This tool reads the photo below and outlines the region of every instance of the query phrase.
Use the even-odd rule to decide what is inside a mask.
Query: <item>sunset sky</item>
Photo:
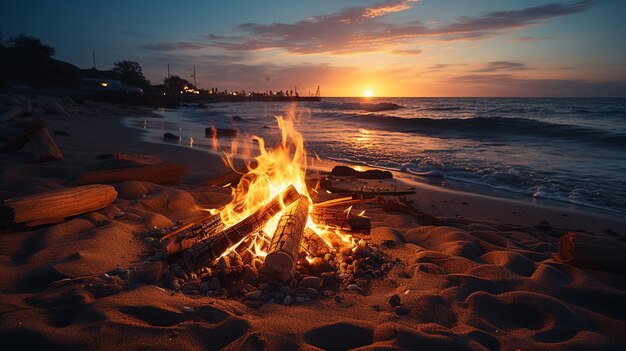
[[[32,34],[57,49],[55,57],[86,69],[92,66],[92,50],[96,51],[97,69],[108,69],[118,60],[138,61],[153,84],[160,83],[167,73],[166,64],[170,64],[172,73],[191,80],[192,66],[196,66],[199,87],[235,90],[297,89],[305,95],[320,85],[324,96],[362,96],[367,89],[375,96],[626,96],[626,20],[626,0],[481,1],[477,0],[366,1],[309,1],[194,1],[175,2],[153,1],[3,1],[0,7],[0,29],[5,39],[20,33]]]

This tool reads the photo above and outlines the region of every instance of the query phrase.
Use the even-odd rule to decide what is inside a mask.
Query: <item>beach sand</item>
[[[52,134],[60,130],[68,135],[52,135],[65,156],[62,160],[31,165],[28,146],[16,154],[0,154],[0,199],[71,186],[80,173],[98,168],[102,162],[96,155],[118,152],[157,154],[166,162],[184,164],[189,168],[178,186],[163,186],[141,182],[114,183],[119,197],[113,204],[101,210],[30,230],[0,234],[0,344],[5,350],[131,349],[250,350],[339,350],[355,348],[361,350],[617,350],[626,348],[626,280],[624,273],[585,269],[554,261],[558,238],[569,231],[582,232],[624,242],[625,219],[591,213],[451,191],[412,182],[397,174],[393,180],[382,181],[342,179],[332,185],[346,187],[376,186],[400,188],[415,187],[416,194],[409,196],[417,208],[444,221],[446,226],[422,226],[410,215],[383,211],[375,202],[359,206],[373,219],[370,242],[398,264],[383,278],[374,280],[365,295],[344,288],[336,295],[288,305],[268,302],[254,309],[238,300],[186,295],[172,289],[160,280],[162,264],[146,261],[152,247],[144,235],[150,230],[166,228],[199,216],[204,208],[216,208],[230,201],[229,189],[197,185],[202,181],[227,171],[219,157],[199,150],[140,141],[139,131],[122,126],[122,115],[144,112],[95,104],[89,107],[66,106],[69,115],[43,115]],[[335,163],[316,162],[313,168],[329,170]],[[78,278],[51,290],[53,282],[68,278]]]

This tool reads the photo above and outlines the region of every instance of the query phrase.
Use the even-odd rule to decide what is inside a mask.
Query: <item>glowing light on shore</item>
[[[373,91],[369,89],[366,89],[364,92],[364,97],[367,97],[368,98],[373,96]]]

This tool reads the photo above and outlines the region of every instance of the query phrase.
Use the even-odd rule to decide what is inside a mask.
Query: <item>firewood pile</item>
[[[244,219],[232,226],[226,228],[218,214],[209,214],[175,229],[150,234],[158,238],[158,252],[151,258],[157,262],[166,262],[161,282],[166,286],[189,294],[240,298],[248,305],[256,307],[268,302],[285,304],[306,302],[324,296],[333,296],[342,287],[365,295],[373,279],[386,275],[395,263],[363,239],[369,236],[371,225],[369,218],[352,212],[323,207],[316,207],[308,197],[302,196],[291,186]],[[326,238],[306,226],[309,216],[317,223],[337,233]],[[280,216],[274,234],[268,237],[261,229],[276,216]]]

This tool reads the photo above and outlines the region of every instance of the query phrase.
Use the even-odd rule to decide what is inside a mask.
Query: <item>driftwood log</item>
[[[316,224],[337,228],[346,231],[366,233],[368,234],[371,229],[371,219],[368,217],[355,215],[352,211],[344,211],[321,207],[313,207],[313,208],[310,214]]]
[[[247,236],[257,232],[274,216],[301,197],[293,185],[289,187],[266,204],[245,219],[215,235],[198,243],[183,253],[183,262],[185,267],[190,271],[207,265],[212,261],[218,258],[231,247],[241,241]]]
[[[583,268],[589,268],[614,271],[626,271],[626,266],[624,259],[626,256],[626,244],[609,238],[578,234],[570,232],[560,238],[558,244],[558,248],[559,252],[554,257],[556,261],[566,263]]]
[[[289,280],[292,276],[296,266],[301,246],[301,242],[308,218],[309,210],[311,204],[308,198],[302,197],[286,208],[281,217],[272,238],[268,248],[268,254],[265,259],[264,263],[259,272],[269,279],[282,282]]]
[[[0,224],[7,225],[23,224],[27,227],[32,227],[44,224],[55,223],[62,221],[66,218],[88,212],[99,210],[111,204],[117,198],[117,193],[114,187],[107,185],[92,185],[55,190],[39,194],[29,195],[6,200],[0,206]]]
[[[158,184],[169,184],[176,183],[187,168],[183,165],[169,164],[161,164],[152,166],[123,168],[95,171],[84,173],[79,176],[77,183],[80,185],[104,183],[114,183],[133,180],[138,181],[146,181]]]
[[[29,140],[32,146],[33,162],[37,163],[46,161],[51,160],[59,159],[63,158],[62,152],[55,143],[49,133],[48,128],[44,126],[44,127],[37,130],[29,136]]]
[[[9,153],[16,152],[23,148],[29,140],[29,137],[35,133],[38,130],[45,127],[44,121],[39,118],[35,118],[25,129],[15,136],[4,143],[0,147],[0,153]]]
[[[223,230],[224,229],[224,225],[219,214],[217,214],[204,216],[177,229],[168,233],[161,237],[162,251],[164,257],[170,257],[181,253],[190,248],[197,243]]]

